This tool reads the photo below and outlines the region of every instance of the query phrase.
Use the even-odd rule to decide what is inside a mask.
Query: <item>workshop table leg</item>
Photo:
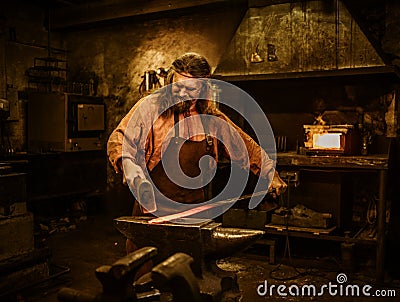
[[[377,246],[376,263],[376,267],[377,281],[382,284],[384,280],[385,250],[385,244],[386,222],[386,195],[387,175],[387,171],[382,169],[379,173],[379,194],[377,220],[378,224],[377,227]]]

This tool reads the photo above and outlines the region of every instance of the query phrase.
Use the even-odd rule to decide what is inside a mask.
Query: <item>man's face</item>
[[[188,111],[191,105],[195,103],[199,96],[202,88],[202,83],[199,79],[193,78],[190,74],[182,73],[184,74],[174,73],[174,79],[172,85],[172,91],[174,98],[178,101],[175,106],[175,110],[181,113]]]

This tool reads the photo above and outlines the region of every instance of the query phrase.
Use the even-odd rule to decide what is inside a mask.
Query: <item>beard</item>
[[[176,96],[175,99],[177,101],[174,106],[171,107],[172,110],[179,113],[183,113],[188,112],[192,104],[193,100],[187,100],[186,98],[182,98],[178,96]]]

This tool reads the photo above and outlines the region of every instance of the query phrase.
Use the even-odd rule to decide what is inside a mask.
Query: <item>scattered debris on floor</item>
[[[79,200],[72,203],[69,209],[66,210],[66,215],[62,217],[35,217],[35,236],[36,240],[40,242],[45,241],[47,237],[57,232],[68,232],[76,229],[80,223],[87,221],[87,206],[85,200]]]

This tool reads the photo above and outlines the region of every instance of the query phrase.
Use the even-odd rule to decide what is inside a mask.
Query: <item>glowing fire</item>
[[[313,148],[320,149],[340,149],[340,139],[341,133],[324,133],[322,134],[313,134]]]

